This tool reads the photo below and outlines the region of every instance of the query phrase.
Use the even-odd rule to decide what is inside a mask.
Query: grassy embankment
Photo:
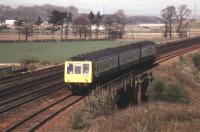
[[[114,104],[116,97],[105,95],[107,94],[101,94],[93,96],[87,102],[84,109],[74,114],[72,118],[71,125],[71,129],[78,129],[88,131],[102,131],[104,132],[117,131],[152,132],[172,132],[176,131],[185,132],[191,131],[191,132],[200,130],[200,95],[200,53],[197,54],[189,55],[185,57],[180,57],[180,62],[175,62],[170,65],[164,65],[159,67],[154,70],[154,80],[147,92],[149,98],[149,102],[144,104],[140,106],[131,106],[126,109],[120,110],[117,109]]]

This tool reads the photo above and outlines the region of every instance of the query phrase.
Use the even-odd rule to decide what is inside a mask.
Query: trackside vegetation
[[[71,128],[74,129],[82,129],[87,126],[90,120],[95,119],[102,116],[108,116],[114,112],[118,111],[117,110],[117,106],[116,103],[118,98],[117,93],[118,92],[111,92],[111,90],[109,89],[96,89],[90,94],[92,95],[88,96],[85,102],[85,107],[81,110],[75,113],[72,117],[71,124]]]
[[[22,64],[26,64],[39,63],[39,59],[35,58],[21,58],[23,59],[19,62]]]
[[[191,59],[193,59],[193,63],[197,70],[200,70],[200,53],[198,53],[192,56],[194,57]]]
[[[164,101],[172,102],[177,103],[188,103],[190,102],[189,98],[188,93],[182,85],[177,83],[167,81],[166,79],[160,79],[156,78],[148,90],[148,95],[149,99],[153,100]]]

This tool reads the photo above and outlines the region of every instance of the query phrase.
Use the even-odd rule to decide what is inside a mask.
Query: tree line
[[[100,25],[103,25],[105,28],[104,35],[107,36],[107,39],[115,39],[117,38],[122,39],[125,32],[125,25],[129,23],[130,21],[130,17],[126,16],[123,10],[117,10],[115,13],[111,14],[102,15],[99,11],[95,14],[92,10],[87,14],[79,14],[74,15],[69,11],[65,11],[53,10],[50,14],[48,18],[48,23],[52,25],[51,29],[52,37],[53,41],[55,39],[54,37],[55,31],[59,31],[60,33],[60,40],[68,40],[69,38],[69,25],[71,29],[72,27],[73,35],[78,36],[79,36],[79,39],[84,39],[86,40],[87,38],[92,39],[92,36],[95,36],[96,39],[99,39],[99,35],[101,32],[99,29]],[[180,5],[177,9],[172,5],[173,6],[168,6],[161,11],[162,20],[161,20],[165,25],[163,35],[166,39],[168,38],[172,38],[174,32],[178,33],[179,38],[180,37],[186,37],[189,29],[189,21],[191,13],[191,10],[185,5]],[[18,19],[15,24],[17,26],[19,39],[20,41],[20,36],[21,34],[25,34],[26,41],[28,38],[33,32],[33,25],[24,19]],[[38,17],[34,24],[37,28],[36,35],[36,39],[38,38],[39,32],[39,27],[43,21],[40,15]],[[95,25],[95,29],[92,29],[92,25],[94,27]]]
[[[94,31],[92,30],[92,26],[96,25],[95,32],[96,39],[99,39],[99,35],[100,31],[99,28],[101,24],[105,26],[106,28],[106,30],[105,30],[108,37],[108,39],[115,38],[122,38],[122,34],[124,33],[124,28],[127,23],[126,15],[125,15],[123,10],[119,10],[114,13],[115,14],[107,15],[101,15],[100,11],[98,11],[95,15],[91,10],[89,14],[81,14],[77,16],[72,18],[72,16],[70,12],[69,11],[69,15],[67,18],[66,12],[61,12],[54,10],[50,16],[49,19],[49,23],[53,24],[53,27],[56,26],[60,25],[61,35],[61,40],[62,38],[63,25],[66,25],[65,32],[65,36],[69,35],[68,34],[68,25],[71,24],[73,25],[73,31],[75,35],[79,35],[79,39],[86,39],[88,35],[91,40]],[[54,33],[54,28],[52,29]]]
[[[95,35],[95,39],[99,39],[99,35],[100,31],[99,29],[100,25],[104,25],[105,29],[105,35],[107,35],[109,40],[110,39],[122,38],[124,31],[125,24],[127,24],[127,18],[123,10],[119,10],[114,13],[115,14],[106,15],[102,15],[99,10],[95,15],[91,10],[89,14],[82,14],[74,16],[73,16],[71,12],[66,12],[55,10],[53,10],[48,19],[48,23],[52,25],[51,30],[52,34],[52,38],[54,41],[54,35],[55,31],[60,31],[61,39],[60,37],[61,40],[65,39],[66,40],[68,39],[69,31],[69,25],[72,25],[73,34],[79,36],[79,39],[88,39],[86,38],[92,39],[92,35]],[[28,36],[30,36],[33,31],[33,30],[30,23],[23,19],[20,19],[15,22],[16,27],[17,26],[19,38],[20,41],[20,37],[21,33],[25,34],[26,38],[26,40],[28,40]],[[37,26],[36,36],[38,37],[39,33],[39,27],[42,23],[43,22],[41,17],[39,15],[35,23],[33,24]],[[92,26],[95,26],[95,29],[92,29]]]
[[[171,39],[172,38],[172,34],[174,29],[176,30],[175,32],[179,34],[177,35],[181,38],[182,37],[186,37],[189,29],[189,25],[191,13],[191,10],[186,6],[188,5],[180,5],[176,10],[175,6],[171,5],[172,6],[168,6],[161,11],[161,15],[165,25],[164,36],[166,39],[169,38]]]

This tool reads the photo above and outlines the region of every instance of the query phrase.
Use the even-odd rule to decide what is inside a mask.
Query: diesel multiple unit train
[[[137,65],[144,64],[145,62],[149,62],[151,63],[155,61],[156,55],[156,50],[155,43],[151,41],[142,41],[144,42],[140,42],[126,45],[112,48],[108,48],[103,50],[101,50],[94,52],[83,54],[72,57],[71,57],[69,61],[65,61],[64,78],[65,83],[71,84],[72,86],[75,85],[79,85],[79,86],[92,84],[98,81],[98,80],[105,79],[108,77],[120,72],[131,68]]]

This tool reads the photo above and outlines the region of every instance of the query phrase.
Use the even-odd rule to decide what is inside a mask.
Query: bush
[[[43,61],[41,61],[42,66],[43,65],[47,65],[51,63],[50,62],[45,60]]]
[[[116,104],[117,100],[117,93],[108,89],[96,89],[88,98],[86,101],[86,111],[88,111],[88,113],[92,113],[91,114],[94,118],[100,116],[106,116],[110,114],[116,110],[117,108]]]
[[[195,54],[192,59],[193,61],[193,63],[197,70],[200,70],[200,53],[196,54]]]
[[[24,58],[19,62],[22,64],[28,64],[35,63],[39,63],[39,60],[35,58]]]
[[[187,64],[188,62],[188,57],[182,56],[179,57],[181,64]]]
[[[85,128],[88,124],[87,117],[84,111],[82,110],[80,111],[79,111],[75,113],[74,114],[71,119],[71,128],[74,129],[81,129]]]
[[[189,102],[189,97],[187,92],[182,85],[173,83],[171,82],[169,82],[161,80],[158,79],[153,82],[151,86],[148,90],[148,95],[150,98],[150,99],[154,100],[158,100],[171,102],[180,103],[189,103],[190,101]]]

